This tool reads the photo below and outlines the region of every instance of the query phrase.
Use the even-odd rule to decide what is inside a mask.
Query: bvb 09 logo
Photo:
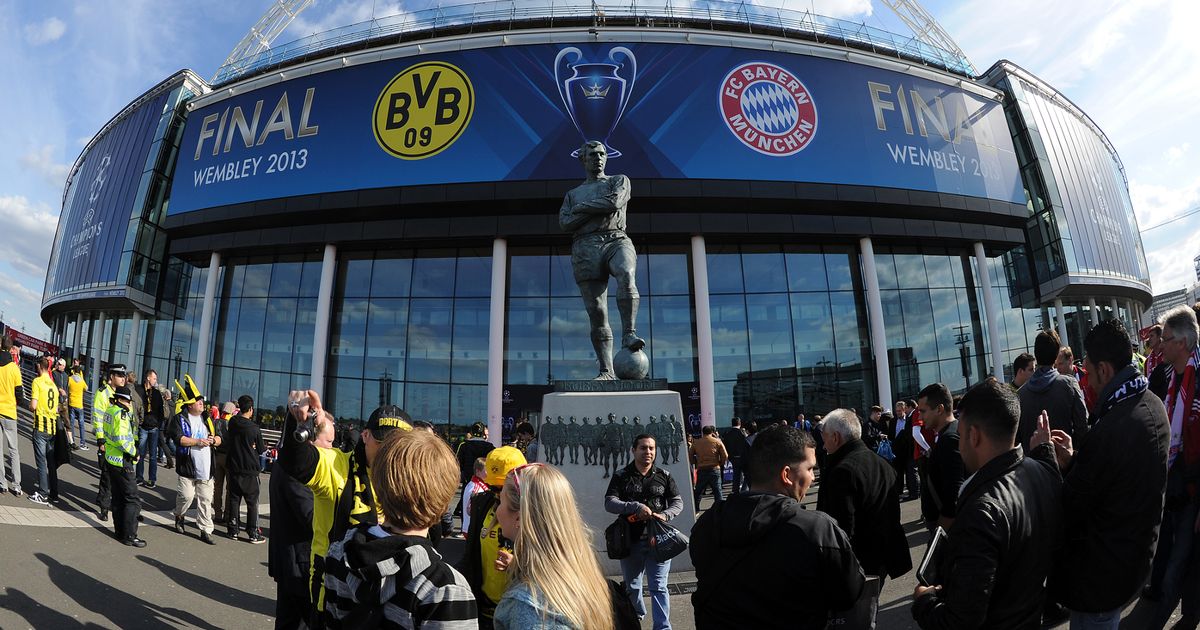
[[[412,160],[423,159],[443,151],[457,140],[470,122],[474,105],[473,87],[467,75],[454,65],[442,62],[424,62],[409,67],[394,77],[382,91],[375,105],[373,123],[375,137],[382,148],[395,157]]]

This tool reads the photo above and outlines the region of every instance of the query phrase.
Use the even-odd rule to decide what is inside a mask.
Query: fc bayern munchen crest
[[[748,62],[732,69],[721,83],[719,101],[721,113],[727,128],[746,146],[762,154],[777,157],[790,156],[806,148],[815,135],[817,127],[817,111],[810,93],[803,83],[790,72],[775,64],[764,62]]]

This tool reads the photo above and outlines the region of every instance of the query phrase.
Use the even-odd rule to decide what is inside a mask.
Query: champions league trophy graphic
[[[628,48],[619,46],[611,48],[605,61],[595,62],[585,62],[583,53],[578,47],[566,47],[558,53],[554,62],[555,80],[566,111],[584,140],[599,140],[605,143],[609,159],[619,157],[621,152],[607,144],[608,138],[622,116],[630,99],[636,79],[637,71],[636,57]],[[572,157],[579,157],[579,150],[572,151]],[[625,63],[617,59],[624,58]]]

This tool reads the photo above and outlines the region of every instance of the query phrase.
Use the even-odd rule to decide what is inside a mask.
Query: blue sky
[[[41,337],[49,333],[39,318],[42,287],[68,170],[90,137],[124,105],[180,68],[190,68],[207,79],[272,2],[268,0],[167,2],[144,0],[40,1],[0,0],[0,60],[0,85],[6,86],[0,105],[0,220],[8,244],[0,258],[0,312],[5,320]],[[1040,0],[927,0],[924,6],[959,43],[981,72],[1001,57],[1017,63],[1061,90],[1104,130],[1123,158],[1139,223],[1144,230],[1200,205],[1200,119],[1195,114],[1195,100],[1200,94],[1200,42],[1192,26],[1200,21],[1200,3],[1193,0],[1145,0],[1134,2],[1071,0],[1049,3]],[[1143,234],[1155,293],[1180,288],[1195,281],[1191,258],[1200,253],[1200,213]],[[428,2],[317,0],[275,42],[282,43],[319,31],[432,4]],[[755,0],[755,4],[795,8],[857,21],[898,32],[906,29],[879,0]]]

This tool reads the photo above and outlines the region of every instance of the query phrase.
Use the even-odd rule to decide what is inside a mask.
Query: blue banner
[[[603,140],[610,151],[609,173],[623,173],[636,180],[658,178],[767,180],[878,186],[950,193],[1024,204],[1025,198],[1008,128],[1000,102],[942,83],[851,62],[766,51],[692,45],[627,43],[513,46],[386,60],[290,80],[208,104],[189,114],[173,183],[169,214],[258,200],[326,192],[410,185],[583,178],[576,154],[583,140]]]
[[[47,274],[44,303],[49,303],[57,296],[80,289],[117,284],[123,249],[152,141],[168,97],[166,92],[138,107],[94,142],[82,158],[79,169],[70,181]]]

